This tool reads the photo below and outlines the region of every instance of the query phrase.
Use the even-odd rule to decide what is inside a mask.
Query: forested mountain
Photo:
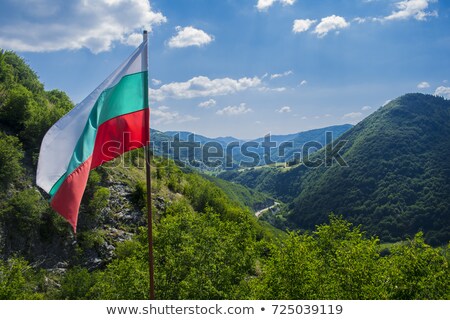
[[[253,210],[273,202],[266,194],[215,178],[206,178],[190,168],[180,168],[173,161],[154,156],[152,160],[155,273],[156,299],[449,299],[450,285],[448,248],[433,248],[426,244],[421,233],[388,249],[381,247],[377,238],[368,237],[341,217],[335,216],[311,233],[284,233],[255,218]],[[47,92],[34,73],[16,53],[0,51],[0,299],[148,299],[148,271],[145,173],[142,168],[143,150],[135,150],[91,172],[80,210],[77,234],[73,234],[70,225],[51,209],[46,195],[37,189],[34,182],[37,156],[41,139],[50,126],[73,106],[66,94],[56,90]],[[155,139],[168,139],[163,133],[152,132]]]
[[[184,131],[171,131],[161,132],[152,128],[152,141],[155,154],[160,156],[167,155],[176,160],[189,166],[193,166],[203,170],[210,171],[234,168],[238,168],[242,166],[251,167],[261,166],[269,164],[291,162],[296,159],[298,160],[302,157],[303,146],[307,143],[315,143],[315,146],[323,146],[328,142],[335,140],[353,126],[345,124],[284,135],[272,135],[251,140],[243,140],[231,137],[226,137],[210,138],[190,132]],[[219,161],[207,161],[207,152],[211,152],[215,153],[218,147],[221,149],[219,158]],[[174,153],[174,143],[175,139],[180,142],[183,147],[179,149],[178,153]],[[264,143],[272,143],[273,145],[268,153],[264,147]],[[189,153],[191,156],[191,162],[189,159]],[[213,151],[207,149],[211,147]],[[187,149],[190,145],[191,149]],[[248,153],[252,153],[251,157]]]
[[[277,169],[249,170],[241,173],[233,172],[223,173],[220,177],[268,192],[290,204],[288,220],[299,229],[310,229],[326,220],[330,212],[341,214],[355,224],[360,224],[371,233],[380,236],[383,241],[397,241],[406,236],[424,230],[427,240],[434,244],[447,243],[450,239],[450,138],[450,101],[435,96],[419,94],[407,94],[389,103],[342,135],[336,142],[347,141],[341,152],[342,157],[348,165],[344,166],[337,164],[310,169],[303,165],[283,172]],[[326,150],[321,150],[311,160],[323,158]]]

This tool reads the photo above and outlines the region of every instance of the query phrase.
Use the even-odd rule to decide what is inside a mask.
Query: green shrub
[[[36,273],[34,271],[24,259],[20,258],[11,258],[6,261],[0,260],[0,300],[19,300],[42,299],[43,295],[35,292],[37,289],[38,281]]]
[[[21,177],[23,173],[23,170],[21,162],[23,158],[23,152],[21,148],[21,144],[18,138],[4,134],[5,133],[0,132],[0,192],[6,189],[10,183],[17,181],[17,179]]]

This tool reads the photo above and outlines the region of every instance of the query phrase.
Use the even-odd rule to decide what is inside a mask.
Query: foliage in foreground
[[[378,239],[365,237],[360,231],[342,218],[331,216],[330,223],[319,226],[312,234],[291,233],[279,246],[256,241],[254,232],[244,224],[221,219],[213,210],[209,209],[203,214],[196,214],[185,201],[172,204],[167,216],[162,219],[155,238],[156,262],[156,294],[159,299],[450,299],[450,285],[448,248],[433,248],[424,243],[423,235],[419,233],[413,239],[394,245],[387,254],[382,255]],[[14,258],[0,264],[0,298],[7,299],[57,298],[62,299],[146,299],[148,295],[148,271],[145,230],[134,239],[123,243],[117,248],[117,258],[103,270],[90,272],[80,267],[73,268],[58,280],[61,286],[56,290],[47,290],[38,284],[42,282],[43,272],[29,273],[33,270],[23,260]]]
[[[281,246],[274,249],[273,253],[264,266],[263,276],[253,281],[256,288],[254,298],[265,299],[448,299],[450,290],[449,259],[447,254],[424,243],[423,234],[419,233],[412,239],[393,246],[389,254],[382,256],[378,239],[364,237],[360,230],[341,218],[331,216],[330,224],[318,226],[313,234],[301,234],[291,233]]]

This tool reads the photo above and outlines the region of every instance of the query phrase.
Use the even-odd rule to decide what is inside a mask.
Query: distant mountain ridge
[[[316,169],[308,169],[304,165],[285,171],[275,169],[253,170],[223,173],[219,177],[267,192],[289,204],[288,221],[298,228],[311,230],[317,224],[323,223],[331,211],[342,215],[354,223],[360,224],[371,234],[377,234],[385,241],[397,241],[406,235],[412,235],[419,231],[424,231],[428,241],[433,244],[441,244],[450,241],[450,101],[432,95],[414,94],[407,94],[392,101],[343,134],[337,141],[348,140],[341,153],[349,167],[334,165],[330,167],[322,166]],[[315,157],[320,157],[324,151],[320,150]]]
[[[284,162],[293,160],[295,153],[301,154],[303,146],[309,142],[314,142],[324,147],[327,138],[326,136],[327,132],[331,133],[332,140],[336,139],[353,126],[349,124],[345,124],[326,127],[292,134],[280,135],[270,135],[270,141],[277,146],[271,149],[271,161],[276,162]],[[232,143],[236,143],[240,146],[254,144],[258,147],[250,147],[246,150],[253,153],[254,157],[258,156],[260,160],[256,165],[266,165],[265,156],[265,152],[262,143],[269,140],[268,136],[250,140],[246,140],[230,137],[232,136],[212,138],[186,131],[169,131],[163,132],[153,129],[151,131],[151,138],[157,155],[162,155],[167,149],[163,150],[163,144],[174,141],[175,137],[183,142],[191,141],[199,144],[203,146],[207,143],[218,143],[224,152],[224,157],[227,156],[226,152],[227,146]],[[249,156],[244,154],[240,148],[232,148],[232,158],[233,168],[238,168],[241,162],[249,162]],[[203,153],[200,149],[195,152],[195,159],[201,162]],[[291,146],[284,148],[281,155],[278,148],[282,145],[290,142]],[[182,150],[181,155],[184,160],[188,155],[186,150]],[[173,150],[168,152],[173,157]]]

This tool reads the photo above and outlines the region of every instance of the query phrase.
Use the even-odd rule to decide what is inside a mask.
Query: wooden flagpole
[[[149,141],[148,141],[145,149],[146,159],[145,163],[146,171],[147,197],[147,207],[148,229],[148,247],[149,269],[150,288],[149,289],[149,297],[151,300],[155,300],[154,279],[154,267],[153,244],[153,238],[152,209],[151,186],[151,170],[150,163],[151,159],[150,140],[150,113],[149,111],[147,122],[147,130],[149,130]],[[143,55],[143,59],[145,59],[146,70],[148,71],[148,44]],[[145,29],[143,32],[143,40],[144,42],[148,41],[148,34]],[[145,88],[144,92],[148,92],[148,85],[145,81],[146,88]],[[148,104],[146,108],[150,108]]]

